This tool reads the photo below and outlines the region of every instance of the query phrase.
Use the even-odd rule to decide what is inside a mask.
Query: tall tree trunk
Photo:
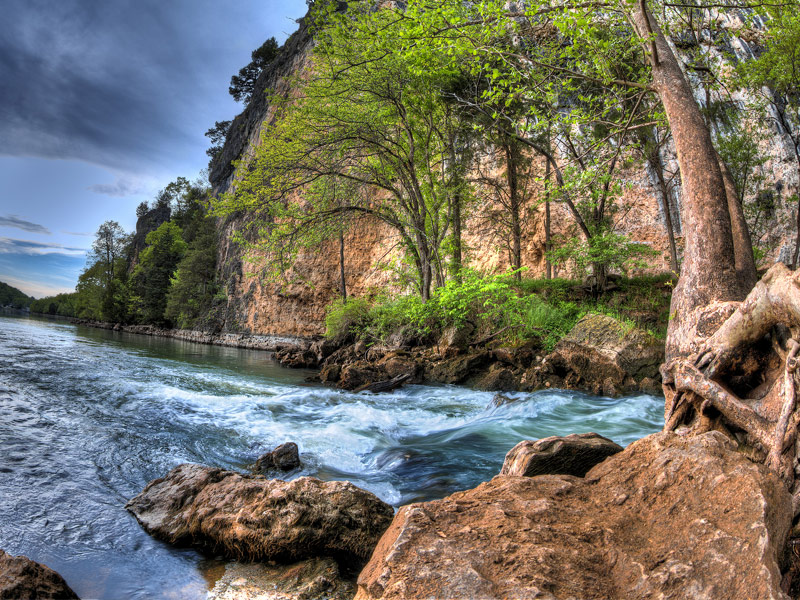
[[[346,301],[347,297],[347,291],[345,273],[345,252],[344,233],[340,228],[339,237],[339,256],[340,278],[340,294],[343,301]]]
[[[734,247],[734,253],[737,275],[743,289],[747,292],[753,288],[757,281],[757,276],[751,236],[748,228],[739,194],[732,176],[726,164],[717,152],[717,157],[726,191],[728,211],[731,223]]]
[[[452,268],[454,279],[459,282],[461,281],[461,274],[463,258],[462,241],[462,210],[461,212],[462,197],[461,192],[456,192],[452,198],[452,204],[451,217],[453,229],[453,247]]]
[[[515,271],[515,279],[521,280],[521,227],[518,171],[519,165],[519,150],[514,140],[507,140],[503,143],[506,156],[506,172],[509,194],[509,206],[511,222],[511,234],[512,238],[511,249],[512,267]]]
[[[553,276],[552,264],[550,260],[549,255],[552,249],[551,236],[551,223],[550,200],[550,188],[551,166],[549,161],[546,161],[545,176],[545,180],[544,184],[545,188],[545,246],[546,268],[546,277],[549,281]]]
[[[664,166],[658,149],[655,145],[652,150],[648,153],[647,159],[651,169],[655,173],[658,183],[665,223],[665,229],[668,239],[670,255],[670,270],[677,275],[679,268],[676,244],[669,199],[669,190],[664,177]]]
[[[654,86],[662,101],[675,143],[684,189],[683,220],[685,245],[683,262],[679,279],[673,292],[666,346],[667,360],[690,355],[693,349],[690,340],[695,327],[695,310],[716,301],[742,300],[749,290],[741,282],[736,269],[734,245],[725,186],[711,137],[691,88],[662,32],[642,0],[631,4],[624,3],[620,6],[628,13],[638,35],[652,41],[646,45],[651,63]]]

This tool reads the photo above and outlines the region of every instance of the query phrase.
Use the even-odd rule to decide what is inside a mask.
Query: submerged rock
[[[376,543],[391,521],[394,509],[369,492],[343,481],[324,482],[307,476],[290,482],[266,479],[194,464],[185,464],[177,467],[164,477],[150,482],[141,493],[129,501],[126,506],[148,533],[170,543],[192,546],[239,560],[293,562],[315,557],[331,556],[348,569],[359,569],[368,559]]]
[[[12,556],[0,549],[0,600],[21,600],[38,599],[42,600],[61,599],[67,600],[78,599],[78,597],[59,574],[48,567],[33,561],[23,556]]]
[[[359,578],[357,598],[532,598],[600,600],[623,599],[683,600],[689,598],[723,600],[784,599],[779,567],[792,519],[791,497],[776,475],[738,453],[734,444],[721,433],[712,432],[689,438],[663,432],[642,439],[592,469],[584,479],[563,475],[545,475],[531,478],[500,475],[474,489],[433,502],[413,504],[401,508]]]
[[[300,467],[301,463],[299,456],[298,446],[293,442],[288,442],[278,446],[270,452],[265,454],[258,458],[253,467],[254,471],[258,473],[263,473],[271,470],[290,471]]]
[[[209,593],[205,600],[350,600],[355,592],[354,584],[340,576],[337,563],[329,558],[308,560],[287,566],[277,565],[232,563],[227,565],[223,576]]]
[[[553,436],[534,441],[527,440],[519,443],[506,455],[500,474],[532,477],[537,475],[560,474],[582,477],[593,467],[616,453],[621,452],[623,448],[609,439],[594,433],[584,433],[565,436]]]

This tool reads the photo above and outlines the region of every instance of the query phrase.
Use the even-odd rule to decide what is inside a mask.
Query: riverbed
[[[307,382],[313,372],[284,369],[262,351],[244,350],[76,326],[63,321],[0,315],[0,549],[27,556],[58,571],[82,598],[204,598],[209,585],[220,572],[220,562],[187,549],[177,549],[149,538],[123,507],[150,480],[187,461],[244,471],[260,454],[287,440],[298,443],[304,467],[287,478],[311,475],[325,480],[347,479],[396,506],[440,497],[473,487],[499,473],[505,453],[520,440],[594,430],[624,445],[663,427],[663,398],[641,395],[613,399],[560,390],[506,394],[517,401],[493,408],[493,393],[452,386],[408,386],[390,394],[350,393]]]

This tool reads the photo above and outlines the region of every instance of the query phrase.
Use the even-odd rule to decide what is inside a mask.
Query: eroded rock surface
[[[562,474],[582,477],[593,467],[616,453],[621,452],[623,448],[611,440],[595,433],[584,433],[565,436],[553,436],[534,441],[527,440],[519,443],[506,455],[500,474],[531,477],[536,475],[555,474]]]
[[[208,594],[207,600],[351,600],[355,592],[355,586],[352,582],[341,577],[337,563],[329,558],[307,560],[287,566],[278,565],[233,563],[226,565],[225,573]]]
[[[0,600],[26,600],[33,599],[48,600],[63,599],[67,600],[78,599],[78,597],[59,574],[48,567],[33,561],[23,556],[12,556],[0,549]]]
[[[661,433],[644,438],[590,470],[585,479],[564,475],[545,475],[531,478],[500,475],[470,491],[457,493],[438,501],[408,505],[400,510],[358,579],[358,598],[485,598],[590,599],[731,600],[782,599],[780,563],[791,523],[791,498],[776,474],[746,459],[724,435],[713,432],[690,438]]]
[[[299,468],[301,464],[298,447],[294,442],[287,442],[276,447],[270,452],[259,457],[253,466],[254,472],[261,473],[276,470],[287,472]]]
[[[612,396],[625,392],[640,389],[642,380],[660,380],[659,368],[664,359],[663,343],[639,328],[628,328],[618,321],[605,315],[589,314],[580,320],[566,336],[559,341],[554,350],[548,357],[543,367],[536,367],[538,373],[531,373],[528,377],[534,387],[542,387],[540,380],[546,381],[548,375],[556,374],[563,379],[563,383],[552,381],[553,387],[566,387],[572,389],[584,389],[600,394]]]
[[[294,562],[314,557],[331,556],[349,569],[357,569],[367,561],[378,540],[392,520],[393,508],[369,492],[343,481],[324,482],[307,476],[290,482],[266,479],[194,464],[184,464],[175,468],[165,477],[150,482],[141,493],[128,502],[127,507],[149,534],[171,543],[192,546],[239,560]]]

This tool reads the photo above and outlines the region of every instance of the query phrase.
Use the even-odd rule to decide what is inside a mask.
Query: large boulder
[[[659,368],[664,359],[664,344],[648,333],[635,327],[631,328],[606,315],[588,314],[580,320],[566,336],[559,341],[548,359],[557,372],[563,372],[568,386],[613,395],[638,388],[640,382],[646,378],[652,380],[660,380]]]
[[[171,543],[192,546],[239,560],[293,562],[315,557],[331,556],[348,569],[357,569],[367,561],[376,543],[391,521],[394,509],[369,492],[343,481],[324,482],[307,476],[290,482],[266,479],[194,464],[185,464],[177,467],[164,477],[150,482],[141,493],[125,505],[149,534]]]
[[[553,436],[534,441],[522,441],[509,451],[505,458],[500,474],[532,477],[537,475],[554,474],[562,474],[582,477],[593,467],[616,453],[621,452],[623,448],[611,440],[595,433],[584,433],[565,436]]]
[[[33,561],[23,556],[12,556],[0,549],[0,600],[26,600],[35,598],[40,600],[63,599],[67,600],[78,599],[78,597],[59,574],[48,567]]]
[[[357,598],[454,598],[458,597],[625,600],[645,599],[782,600],[780,562],[792,520],[791,496],[776,475],[737,452],[734,443],[717,431],[694,437],[660,433],[641,440],[596,466],[583,479],[565,475],[545,475],[532,478],[500,475],[470,491],[456,493],[440,501],[412,504],[401,508],[359,578]]]
[[[470,354],[463,354],[450,359],[438,362],[433,362],[426,366],[425,378],[430,381],[440,383],[457,384],[462,383],[471,377],[478,375],[483,367],[487,365],[491,360],[491,353],[484,351],[481,351]]]
[[[236,562],[226,565],[223,577],[219,579],[205,600],[347,600],[354,598],[355,586],[348,580],[342,579],[336,562],[329,558],[317,558],[290,565],[282,565],[255,563],[245,564]]]

